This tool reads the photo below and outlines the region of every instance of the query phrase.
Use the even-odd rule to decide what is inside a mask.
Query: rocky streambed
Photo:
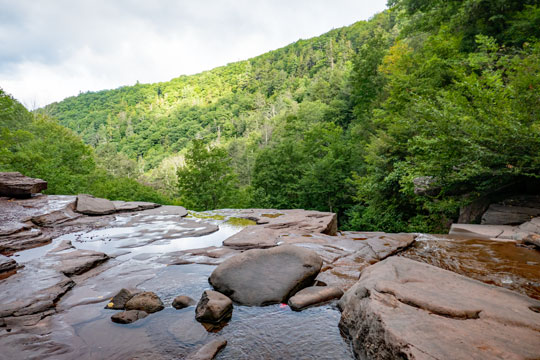
[[[203,213],[190,213],[183,208],[145,203],[111,202],[86,196],[56,196],[34,195],[24,199],[5,197],[0,200],[0,359],[177,359],[181,358],[216,359],[391,359],[398,358],[421,359],[536,359],[540,352],[540,252],[533,247],[475,234],[439,235],[338,232],[335,214],[312,211],[259,209],[219,210]],[[124,288],[129,294],[152,294],[133,299],[128,307],[115,297]]]

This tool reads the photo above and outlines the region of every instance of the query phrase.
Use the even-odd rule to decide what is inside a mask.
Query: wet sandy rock
[[[216,339],[205,345],[201,348],[195,353],[187,357],[188,360],[210,360],[214,359],[218,352],[222,349],[227,345],[227,340],[220,337]]]
[[[288,300],[288,304],[292,310],[299,311],[305,308],[310,306],[327,302],[331,300],[342,298],[343,292],[339,287],[323,286],[313,286],[301,290]]]
[[[198,322],[216,324],[227,320],[232,316],[233,306],[231,299],[217,291],[207,290],[203,292],[203,293],[195,311],[196,315],[195,317]]]
[[[0,196],[14,197],[19,198],[28,198],[35,194],[47,189],[47,182],[43,180],[34,178],[27,177],[18,172],[0,172]]]
[[[322,259],[314,251],[304,248],[288,245],[284,245],[268,249],[255,249],[249,250],[230,258],[218,266],[210,276],[209,281],[216,290],[228,296],[236,302],[243,305],[258,306],[287,302],[290,297],[303,288],[311,285],[322,267]]]
[[[144,311],[136,310],[127,310],[129,311],[125,311],[117,313],[111,316],[111,320],[116,323],[125,324],[129,324],[141,319],[142,319],[148,316],[148,313]]]
[[[458,274],[401,257],[391,257],[362,271],[360,280],[343,296],[339,303],[342,310],[340,328],[350,336],[355,353],[361,358],[392,359],[515,359],[536,358],[540,352],[540,302],[508,290],[476,281]]]
[[[144,311],[148,313],[152,313],[160,311],[164,309],[163,303],[159,297],[153,292],[143,292],[135,295],[126,303],[125,308],[127,310],[140,310]]]
[[[188,296],[183,295],[179,295],[181,296],[178,296],[173,300],[172,305],[175,309],[182,309],[196,304],[195,300]]]

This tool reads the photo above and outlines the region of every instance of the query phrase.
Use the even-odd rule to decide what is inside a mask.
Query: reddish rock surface
[[[291,309],[299,311],[309,306],[326,302],[331,300],[338,299],[343,295],[343,291],[339,287],[321,286],[312,286],[301,290],[288,300],[288,304],[291,308]]]
[[[339,300],[342,313],[340,328],[351,337],[354,350],[360,358],[393,359],[397,358],[408,359],[532,359],[540,355],[540,302],[500,287],[491,286],[442,269],[401,257],[392,257],[363,270],[360,280]]]
[[[0,196],[3,196],[19,198],[27,198],[33,196],[31,195],[47,189],[47,182],[43,180],[25,176],[18,172],[0,172]]]
[[[255,221],[260,225],[249,226],[224,241],[224,245],[233,248],[243,250],[257,248],[269,248],[277,245],[281,237],[285,235],[297,234],[300,235],[305,234],[320,233],[330,235],[336,235],[337,231],[337,214],[314,211],[296,210],[275,210],[251,209],[247,210],[239,211],[237,217],[244,217]]]

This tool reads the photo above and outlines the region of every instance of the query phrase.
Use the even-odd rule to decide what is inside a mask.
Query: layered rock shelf
[[[258,353],[262,358],[307,357],[386,359],[457,359],[536,358],[540,352],[540,252],[536,248],[540,233],[540,218],[528,218],[524,223],[486,225],[454,224],[450,235],[402,234],[338,231],[336,214],[315,211],[262,209],[224,210],[198,214],[176,206],[161,206],[151,203],[112,201],[86,196],[50,196],[31,193],[28,198],[0,197],[0,345],[4,357],[11,359],[177,358],[210,359],[215,357],[247,359]],[[346,343],[351,342],[354,354]]]

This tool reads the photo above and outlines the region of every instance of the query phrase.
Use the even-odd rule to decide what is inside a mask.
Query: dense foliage
[[[540,7],[537,0],[390,0],[389,9],[371,19],[246,60],[191,76],[182,76],[169,82],[128,86],[114,90],[85,93],[48,106],[38,112],[58,118],[60,123],[76,132],[99,154],[98,165],[114,175],[146,182],[163,193],[197,209],[236,206],[319,209],[338,212],[343,227],[370,230],[405,231],[440,231],[458,215],[459,207],[516,180],[540,176]],[[414,178],[431,178],[431,191],[414,193]]]
[[[48,183],[48,194],[65,194],[88,193],[101,197],[122,200],[145,200],[163,203],[169,201],[153,189],[127,177],[115,177],[95,165],[94,150],[89,146],[84,144],[81,139],[70,130],[60,125],[54,120],[42,115],[34,115],[28,112],[23,106],[7,95],[0,88],[0,171],[18,171],[28,176],[46,179]]]

